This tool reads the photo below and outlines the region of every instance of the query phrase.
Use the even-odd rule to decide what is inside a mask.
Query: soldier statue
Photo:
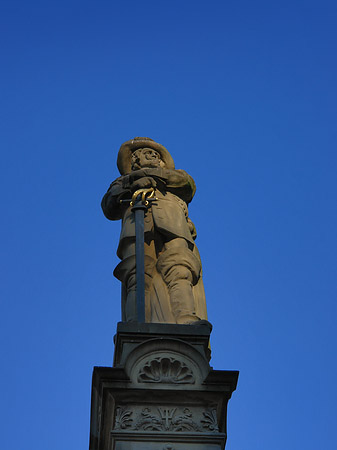
[[[122,320],[128,322],[137,321],[135,220],[132,208],[124,199],[130,198],[135,191],[145,188],[154,188],[155,199],[146,210],[144,218],[145,313],[146,322],[155,322],[185,324],[197,323],[201,320],[207,320],[206,306],[199,252],[195,244],[196,230],[188,215],[188,205],[194,196],[196,188],[193,178],[183,170],[176,170],[172,157],[164,146],[147,137],[137,137],[122,144],[118,154],[117,165],[121,176],[112,183],[102,200],[102,208],[106,217],[111,220],[123,220],[117,254],[121,260],[113,273],[122,283]]]

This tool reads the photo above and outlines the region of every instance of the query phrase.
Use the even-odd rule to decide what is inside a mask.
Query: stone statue
[[[201,272],[201,265],[199,253],[195,244],[196,230],[188,215],[188,205],[194,196],[196,188],[193,178],[183,170],[176,170],[171,156],[165,147],[149,138],[137,137],[122,144],[118,154],[117,163],[121,176],[112,183],[102,200],[102,208],[106,217],[111,220],[122,220],[122,228],[117,253],[121,261],[115,269],[114,274],[122,283],[122,321],[136,321],[137,314],[136,291],[135,224],[134,214],[129,203],[121,202],[122,199],[130,198],[137,189],[154,187],[156,200],[151,203],[144,216],[145,314],[146,322],[189,324],[207,319],[206,304]]]

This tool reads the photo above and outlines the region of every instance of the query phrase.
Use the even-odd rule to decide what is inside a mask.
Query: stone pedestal
[[[95,367],[93,372],[91,418],[90,450],[217,450],[224,449],[226,440],[226,425],[227,403],[236,387],[238,376],[238,371],[213,370],[209,364],[210,353],[209,346],[210,327],[206,322],[196,325],[150,324],[118,323],[115,341],[114,367]]]

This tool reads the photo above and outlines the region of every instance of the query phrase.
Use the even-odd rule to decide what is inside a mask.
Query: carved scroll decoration
[[[202,427],[206,429],[211,432],[219,432],[218,424],[217,419],[217,414],[215,409],[214,409],[204,412],[203,413],[204,419],[201,419]]]
[[[133,420],[130,416],[134,413],[130,410],[124,409],[125,408],[118,407],[116,410],[115,425],[114,429],[117,430],[124,430],[131,427],[132,425]]]
[[[144,408],[135,427],[136,430],[153,431],[173,431],[177,432],[192,431],[200,431],[200,428],[197,423],[193,420],[191,411],[187,408],[184,409],[182,414],[176,414],[176,408],[157,408],[158,413],[152,414],[150,408]]]
[[[181,411],[177,411],[177,407],[163,407],[153,408],[156,411],[152,412],[152,408],[144,407],[135,419],[132,418],[133,411],[130,409],[119,407],[116,410],[114,430],[131,430],[154,431],[188,432],[192,431],[201,432],[205,430],[208,432],[215,433],[219,432],[216,409],[212,409],[202,412],[203,418],[195,421],[192,413],[189,408],[185,408]]]

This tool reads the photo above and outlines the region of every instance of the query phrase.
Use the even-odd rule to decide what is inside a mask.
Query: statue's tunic
[[[155,190],[156,201],[151,202],[151,207],[147,209],[144,219],[144,230],[145,234],[152,231],[159,232],[168,240],[179,237],[185,239],[188,243],[191,249],[194,245],[195,230],[192,223],[188,217],[188,210],[187,205],[192,199],[195,192],[195,183],[191,176],[182,170],[172,170],[157,168],[149,168],[147,169],[141,169],[145,176],[149,176],[155,179],[157,183],[157,187]],[[125,206],[125,204],[120,204],[119,200],[131,196],[130,186],[133,179],[133,174],[120,177],[113,182],[102,200],[102,207],[106,217],[112,220],[122,219],[122,227],[117,255],[122,258],[121,250],[126,243],[127,240],[135,238],[135,229],[134,216],[130,206]]]

